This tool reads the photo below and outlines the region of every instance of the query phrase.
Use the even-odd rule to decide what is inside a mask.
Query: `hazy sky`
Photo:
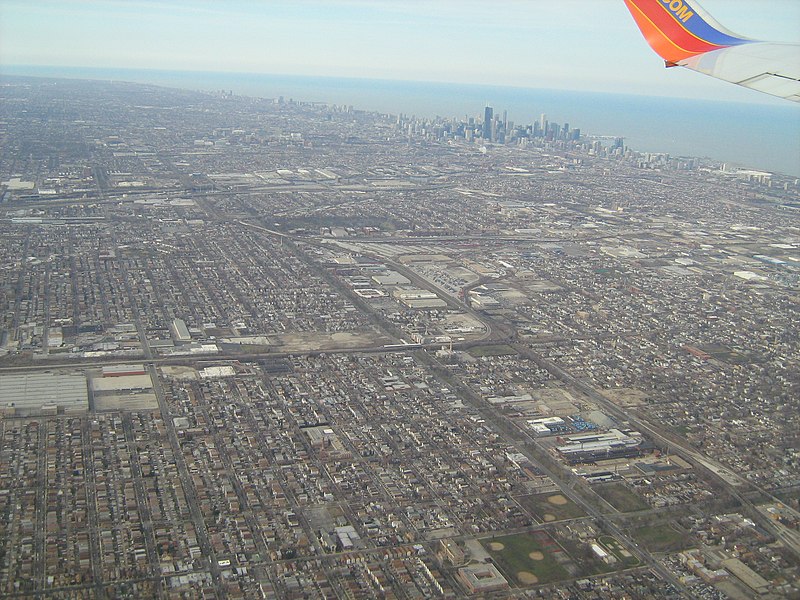
[[[681,69],[664,69],[659,58],[647,47],[622,0],[287,0],[260,1],[232,0],[0,0],[0,63],[8,65],[42,65],[248,72],[457,82],[685,96],[751,102],[770,102],[770,97],[733,86]],[[703,0],[703,6],[728,28],[748,37],[777,41],[800,40],[800,0]]]

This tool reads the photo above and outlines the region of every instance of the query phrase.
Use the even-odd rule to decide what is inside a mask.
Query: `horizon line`
[[[554,91],[581,94],[596,94],[600,95],[681,100],[698,103],[722,103],[734,105],[744,105],[781,106],[768,96],[751,102],[737,100],[702,98],[680,95],[665,96],[631,91],[613,91],[590,89],[579,89],[563,87],[540,87],[520,85],[457,81],[447,81],[427,79],[414,79],[375,77],[363,77],[347,75],[304,74],[248,71],[225,71],[186,69],[163,69],[148,67],[122,67],[70,65],[22,64],[0,63],[0,75],[12,75],[25,76],[18,73],[7,73],[4,69],[34,69],[143,72],[151,73],[244,76],[281,77],[297,79],[316,79],[334,81],[344,81],[422,84],[449,87],[466,87],[542,91]],[[27,75],[33,77],[43,77],[86,79],[81,77],[61,77],[50,75]],[[101,78],[96,81],[108,80],[108,78]]]

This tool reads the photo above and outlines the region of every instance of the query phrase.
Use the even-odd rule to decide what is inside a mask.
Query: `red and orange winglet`
[[[635,21],[651,48],[664,59],[667,66],[677,66],[679,61],[711,51],[752,42],[753,41],[721,30],[722,28],[711,25],[705,11],[697,5],[686,0],[624,0]]]

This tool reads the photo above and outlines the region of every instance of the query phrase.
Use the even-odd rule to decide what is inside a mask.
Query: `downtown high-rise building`
[[[493,107],[487,106],[486,105],[484,114],[483,127],[482,135],[485,140],[491,140],[492,136]]]

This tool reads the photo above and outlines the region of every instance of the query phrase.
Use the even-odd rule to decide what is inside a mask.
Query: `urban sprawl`
[[[489,107],[458,120],[381,114],[343,106],[186,91],[137,84],[6,77],[0,86],[0,592],[4,598],[349,598],[775,599],[800,597],[800,188],[796,179],[693,158],[637,152],[618,138],[594,138],[542,116],[530,125],[515,124]]]

